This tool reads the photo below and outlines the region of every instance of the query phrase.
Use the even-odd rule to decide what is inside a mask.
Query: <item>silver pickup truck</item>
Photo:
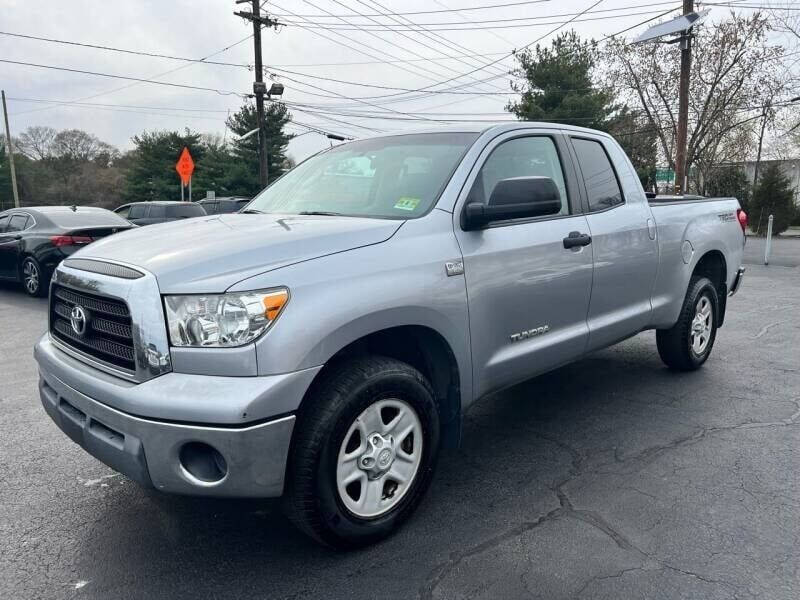
[[[217,215],[137,229],[99,241],[61,262],[50,285],[49,330],[36,345],[41,399],[48,414],[67,435],[101,461],[142,484],[169,493],[235,497],[283,497],[288,515],[303,531],[329,546],[348,548],[373,542],[393,532],[416,508],[430,482],[439,449],[459,444],[463,413],[478,399],[652,328],[656,330],[658,351],[668,367],[689,372],[707,360],[725,316],[727,298],[739,288],[746,218],[735,198],[648,200],[627,157],[611,136],[587,129],[523,122],[478,129],[465,128],[383,136],[342,144],[306,160],[258,195],[240,214]]]

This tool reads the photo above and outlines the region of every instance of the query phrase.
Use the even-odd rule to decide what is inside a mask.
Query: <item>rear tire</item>
[[[700,368],[710,355],[715,340],[719,315],[719,300],[717,292],[711,281],[704,277],[692,277],[677,323],[670,329],[657,330],[656,339],[659,354],[662,360],[669,368],[681,371],[691,371]]]
[[[389,536],[411,515],[421,500],[431,481],[439,446],[439,420],[433,390],[421,373],[406,363],[386,357],[370,356],[347,361],[336,366],[317,383],[299,414],[287,468],[287,482],[284,507],[288,517],[299,529],[319,542],[337,549],[349,549],[367,545]]]
[[[45,273],[39,262],[31,256],[27,256],[23,260],[20,266],[20,280],[25,291],[29,295],[33,297],[42,297],[47,295],[49,287],[49,278]]]

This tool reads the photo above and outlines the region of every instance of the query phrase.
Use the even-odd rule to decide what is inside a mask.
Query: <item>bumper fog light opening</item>
[[[179,461],[185,475],[194,483],[200,485],[214,485],[219,483],[227,477],[228,468],[226,460],[219,451],[207,444],[200,442],[188,442],[182,446],[179,452]]]

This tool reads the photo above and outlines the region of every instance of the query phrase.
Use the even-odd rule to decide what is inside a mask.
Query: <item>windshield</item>
[[[385,137],[348,143],[317,155],[300,164],[255,197],[244,212],[295,214],[315,213],[370,217],[404,219],[419,217],[424,214],[433,206],[459,161],[478,134],[470,133],[434,133]]]

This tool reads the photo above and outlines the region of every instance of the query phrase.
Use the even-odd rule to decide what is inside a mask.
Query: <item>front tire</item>
[[[20,277],[23,288],[27,294],[33,297],[41,297],[47,295],[49,280],[45,275],[44,271],[40,264],[35,258],[29,256],[24,258],[20,266]]]
[[[352,360],[333,367],[317,384],[299,413],[287,469],[287,487],[284,501],[287,516],[302,531],[323,544],[340,549],[355,548],[373,543],[390,535],[410,516],[421,500],[431,481],[439,446],[439,417],[431,386],[421,373],[406,363],[386,357],[371,356]]]
[[[689,371],[699,369],[709,357],[715,340],[719,313],[719,301],[716,289],[710,280],[704,277],[693,277],[690,281],[686,296],[677,322],[671,329],[657,330],[657,345],[659,354],[662,360],[669,368],[682,371]]]

